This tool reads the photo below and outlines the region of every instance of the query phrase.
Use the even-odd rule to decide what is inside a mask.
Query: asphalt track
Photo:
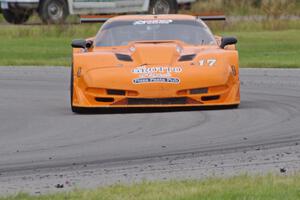
[[[266,69],[241,69],[241,91],[242,103],[238,109],[197,110],[193,109],[183,111],[177,110],[170,112],[149,112],[77,115],[72,113],[69,106],[69,68],[57,67],[0,67],[0,193],[11,193],[23,190],[31,192],[55,191],[54,183],[59,180],[68,185],[61,177],[67,177],[75,186],[88,185],[87,181],[92,187],[104,184],[110,184],[120,181],[119,174],[125,182],[131,182],[133,176],[150,179],[156,175],[160,179],[176,178],[179,173],[181,178],[192,177],[202,177],[199,171],[209,170],[213,166],[217,168],[211,173],[216,174],[222,169],[217,166],[226,165],[231,166],[230,171],[223,170],[221,174],[232,174],[236,171],[247,171],[248,167],[255,161],[255,171],[267,171],[272,168],[293,166],[293,170],[299,170],[300,150],[298,145],[300,141],[300,70]],[[139,175],[150,167],[152,171],[145,175]],[[46,175],[46,180],[41,176]]]

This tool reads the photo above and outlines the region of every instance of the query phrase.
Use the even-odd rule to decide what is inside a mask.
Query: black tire
[[[236,104],[228,106],[229,109],[238,109],[240,104]]]
[[[237,104],[233,106],[235,107],[233,108],[238,109],[240,105],[240,104]]]
[[[178,5],[176,0],[151,0],[149,9],[149,13],[152,14],[176,14],[178,11]]]
[[[21,10],[15,10],[7,9],[3,9],[2,11],[4,19],[9,23],[14,24],[23,24],[28,21],[28,20],[32,13],[31,11]]]
[[[68,6],[66,0],[45,0],[41,1],[38,11],[40,17],[43,22],[47,24],[59,24],[64,23],[69,13],[68,10]]]

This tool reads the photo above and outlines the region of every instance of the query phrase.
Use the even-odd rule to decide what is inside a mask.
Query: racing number
[[[209,59],[205,60],[207,59],[203,59],[199,61],[199,65],[202,66],[204,66],[206,64],[211,67],[214,66],[217,60],[215,59]]]

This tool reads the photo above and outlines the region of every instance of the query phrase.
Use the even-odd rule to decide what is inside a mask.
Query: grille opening
[[[203,94],[208,93],[208,88],[198,88],[196,89],[192,89],[190,90],[190,94]]]
[[[126,91],[122,90],[118,90],[108,89],[107,92],[108,95],[118,95],[125,96],[126,95]]]
[[[114,102],[114,98],[106,98],[96,97],[95,100],[99,102]]]
[[[128,98],[128,104],[131,105],[165,105],[172,104],[170,105],[179,104],[186,104],[187,102],[187,98],[183,97],[178,97],[180,98],[143,98]]]
[[[218,100],[220,97],[220,95],[215,95],[217,96],[205,96],[200,99],[203,101],[209,101]]]

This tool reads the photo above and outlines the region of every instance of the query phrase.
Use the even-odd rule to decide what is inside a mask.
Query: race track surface
[[[64,184],[63,190],[75,187],[92,187],[119,182],[129,182],[145,178],[150,180],[180,178],[195,178],[218,174],[226,176],[243,172],[263,173],[282,169],[290,171],[297,171],[300,167],[300,148],[298,144],[300,140],[300,70],[266,69],[241,69],[241,92],[242,102],[239,109],[209,110],[189,110],[185,111],[128,113],[76,115],[71,112],[69,104],[69,68],[57,67],[0,67],[0,194],[6,194],[22,191],[34,193],[57,191],[55,184]]]

